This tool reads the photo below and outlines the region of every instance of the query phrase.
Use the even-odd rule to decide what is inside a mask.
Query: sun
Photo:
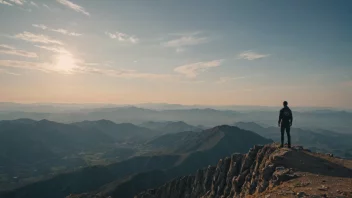
[[[65,53],[62,53],[57,56],[55,65],[55,70],[57,70],[57,71],[69,74],[72,74],[77,67],[77,61],[73,56],[73,55]]]

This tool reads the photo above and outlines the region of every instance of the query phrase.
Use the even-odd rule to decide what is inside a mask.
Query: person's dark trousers
[[[282,126],[281,127],[281,146],[285,145],[284,144],[284,139],[285,131],[286,131],[288,142],[288,147],[291,147],[291,141],[290,130],[290,126],[286,126],[284,125]]]

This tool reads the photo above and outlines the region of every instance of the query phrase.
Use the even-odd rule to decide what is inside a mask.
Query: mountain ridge
[[[230,157],[220,159],[217,165],[198,170],[194,175],[180,177],[166,183],[158,188],[145,191],[138,194],[133,198],[215,198],[219,197],[223,198],[246,197],[290,197],[317,196],[339,196],[343,197],[352,196],[352,161],[346,161],[323,154],[312,153],[308,150],[299,147],[278,149],[278,145],[273,144],[263,146],[257,145],[250,149],[247,154],[234,154]],[[338,184],[328,181],[327,177],[333,177],[332,181],[340,180]],[[312,188],[306,188],[307,185]]]

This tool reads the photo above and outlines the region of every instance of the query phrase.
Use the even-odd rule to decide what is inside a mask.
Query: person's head
[[[288,106],[288,102],[286,101],[284,101],[283,104],[284,107],[287,107]]]

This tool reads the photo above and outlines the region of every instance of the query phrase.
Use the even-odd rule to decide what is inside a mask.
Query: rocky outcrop
[[[288,159],[292,152],[305,152],[300,150],[288,149],[279,149],[274,145],[268,145],[264,146],[256,145],[246,154],[234,154],[230,157],[220,160],[216,166],[210,166],[204,169],[198,170],[195,175],[182,177],[174,180],[156,189],[150,189],[135,196],[135,198],[221,198],[243,197],[247,195],[251,195],[261,193],[268,189],[278,185],[282,182],[287,181],[296,177],[293,170],[285,167],[287,157]]]

